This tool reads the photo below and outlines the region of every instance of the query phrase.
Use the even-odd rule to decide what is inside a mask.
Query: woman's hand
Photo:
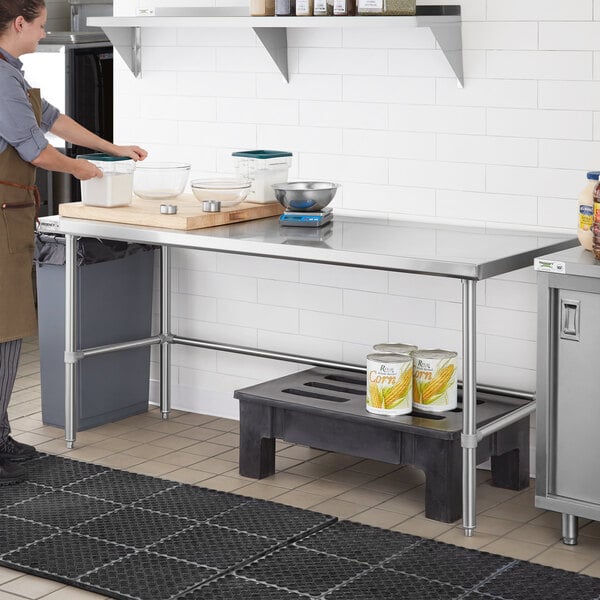
[[[79,159],[74,159],[74,166],[72,172],[73,176],[80,180],[88,180],[96,177],[101,178],[104,176],[102,170],[97,167],[92,163],[87,160],[77,158]]]
[[[124,146],[114,145],[113,155],[123,157],[128,157],[136,161],[140,161],[145,159],[148,155],[147,151],[140,147],[136,145]]]

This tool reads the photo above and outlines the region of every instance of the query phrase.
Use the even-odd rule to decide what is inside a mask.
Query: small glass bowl
[[[189,177],[191,165],[186,163],[168,162],[158,162],[154,163],[142,161],[136,163],[133,182],[133,193],[144,199],[163,200],[176,197],[182,193]]]
[[[215,178],[197,179],[191,181],[191,188],[194,195],[199,201],[212,200],[219,200],[222,208],[232,207],[244,201],[250,190],[252,183],[247,179],[236,177],[213,177]]]

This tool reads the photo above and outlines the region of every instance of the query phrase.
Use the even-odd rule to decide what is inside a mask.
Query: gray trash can
[[[77,291],[79,308],[77,348],[87,348],[148,337],[151,336],[154,247],[145,245],[82,237],[78,243]],[[65,385],[64,381],[65,315],[65,237],[37,233],[35,259],[36,264],[41,378],[42,419],[45,424],[64,427]],[[147,411],[149,396],[150,347],[145,347],[114,352],[82,359],[77,366],[78,423],[77,430],[83,430]]]

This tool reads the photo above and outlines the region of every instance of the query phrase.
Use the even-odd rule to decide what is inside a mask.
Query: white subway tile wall
[[[301,29],[288,31],[290,82],[286,84],[251,30],[143,29],[143,78],[135,79],[117,59],[116,137],[120,142],[135,142],[147,147],[153,158],[190,160],[193,174],[233,170],[230,155],[233,150],[268,147],[293,151],[292,177],[336,180],[343,185],[333,207],[340,213],[387,218],[410,218],[495,227],[534,228],[575,231],[577,198],[587,171],[600,164],[600,0],[464,0],[462,6],[465,85],[461,90],[429,30]],[[460,350],[460,283],[455,281],[276,260],[180,250],[174,256],[174,328],[179,334],[363,364],[371,344],[390,340]],[[535,389],[536,287],[532,268],[478,285],[478,371],[480,382],[529,390]],[[305,367],[187,347],[173,353],[174,406],[226,416],[236,415],[233,389]],[[115,14],[133,14],[138,6],[159,5],[139,0],[115,0]],[[417,4],[456,3],[427,0]]]

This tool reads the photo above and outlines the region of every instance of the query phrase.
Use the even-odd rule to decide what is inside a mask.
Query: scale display
[[[281,226],[304,227],[320,227],[332,221],[333,216],[331,209],[317,212],[295,212],[287,211],[282,214],[279,219]]]

